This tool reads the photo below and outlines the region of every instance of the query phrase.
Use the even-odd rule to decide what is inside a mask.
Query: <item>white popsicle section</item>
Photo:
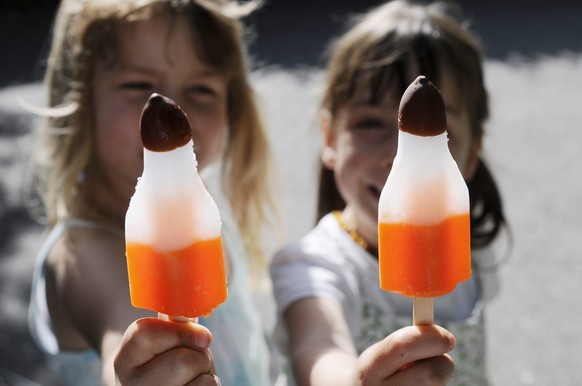
[[[206,189],[197,171],[197,163],[192,140],[185,145],[167,152],[154,152],[144,148],[144,170],[136,186],[136,191],[131,199],[126,217],[126,242],[148,244],[161,251],[171,251],[187,247],[197,241],[218,238],[221,233],[221,224],[217,206]]]
[[[418,136],[399,130],[398,150],[390,173],[385,186],[381,194],[379,205],[379,222],[386,223],[407,223],[417,225],[435,225],[454,215],[469,213],[469,198],[467,186],[459,171],[458,166],[450,154],[447,144],[448,140],[446,132],[435,136]]]

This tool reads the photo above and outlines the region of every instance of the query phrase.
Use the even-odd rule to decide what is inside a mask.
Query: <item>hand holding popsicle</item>
[[[444,295],[454,290],[458,282],[469,279],[471,272],[469,198],[467,186],[447,146],[446,115],[444,103],[438,89],[423,76],[419,76],[407,89],[403,95],[399,109],[399,129],[398,149],[392,169],[381,194],[379,206],[379,245],[380,285],[382,289],[414,298],[413,324],[433,324],[433,297]]]
[[[157,94],[152,94],[142,112],[141,133],[144,146],[144,171],[137,185],[126,215],[126,247],[131,300],[134,307],[149,309],[168,316],[174,320],[184,320],[210,314],[212,310],[226,300],[227,292],[221,236],[221,222],[217,207],[204,186],[198,174],[189,122],[182,110],[170,99]]]
[[[115,357],[114,364],[117,384],[124,385],[169,384],[170,380],[174,385],[211,384],[217,384],[214,365],[211,354],[208,349],[212,339],[212,335],[204,326],[193,323],[174,323],[152,318],[144,318],[136,321],[129,326],[124,335]]]
[[[442,327],[434,326],[408,326],[394,332],[382,340],[371,346],[362,353],[358,359],[358,376],[359,384],[372,385],[403,385],[407,384],[438,385],[447,384],[454,375],[455,365],[448,353],[453,349],[456,343],[455,337]]]

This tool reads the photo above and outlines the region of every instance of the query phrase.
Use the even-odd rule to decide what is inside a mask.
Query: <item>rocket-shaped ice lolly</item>
[[[141,118],[141,134],[144,147],[144,171],[138,182],[126,215],[126,249],[131,300],[134,307],[152,310],[178,320],[206,315],[226,300],[227,292],[221,234],[221,221],[217,207],[198,175],[190,125],[185,114],[172,100],[158,94],[152,94],[143,110]]]
[[[399,130],[398,147],[391,171],[381,194],[379,204],[379,247],[380,285],[382,289],[414,298],[413,324],[433,324],[433,297],[444,295],[453,291],[458,283],[469,279],[471,272],[469,200],[468,189],[456,163],[450,154],[447,142],[445,105],[438,89],[423,76],[419,76],[403,94],[399,108],[398,121]]]

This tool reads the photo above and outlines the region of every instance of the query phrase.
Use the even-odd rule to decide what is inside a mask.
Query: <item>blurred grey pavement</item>
[[[485,69],[492,107],[492,116],[486,128],[485,155],[499,182],[512,231],[513,243],[510,257],[499,266],[502,279],[501,293],[488,310],[489,369],[493,385],[582,385],[582,309],[575,294],[582,293],[582,249],[578,240],[582,230],[582,32],[582,1],[574,0],[503,2],[499,0],[469,0],[460,2],[483,41],[487,57]],[[57,386],[57,381],[30,340],[25,324],[31,274],[35,254],[41,240],[42,227],[30,219],[23,204],[21,187],[32,145],[32,128],[37,122],[17,105],[18,99],[38,104],[40,78],[55,1],[0,0],[0,202],[0,384],[31,385],[25,379],[47,386]],[[282,204],[289,240],[299,237],[313,224],[314,212],[317,150],[319,146],[316,111],[319,86],[322,82],[323,50],[329,37],[340,31],[346,14],[365,10],[381,1],[333,0],[271,0],[250,19],[257,33],[250,52],[261,67],[253,75],[281,172]],[[507,249],[503,241],[499,246],[500,253]]]

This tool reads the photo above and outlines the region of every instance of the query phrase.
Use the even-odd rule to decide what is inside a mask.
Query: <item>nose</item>
[[[155,92],[160,94],[174,101],[176,104],[182,108],[182,99],[179,93],[175,87],[168,85],[160,85],[162,86],[158,86]]]
[[[161,85],[156,92],[161,94],[173,100],[184,112],[187,116],[193,133],[195,132],[192,119],[191,114],[188,114],[188,106],[186,101],[184,95],[181,94],[179,90],[179,86],[169,85]]]

